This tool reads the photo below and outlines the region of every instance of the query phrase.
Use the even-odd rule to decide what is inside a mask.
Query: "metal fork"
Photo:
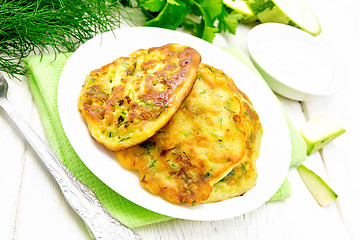
[[[78,179],[65,167],[61,161],[44,142],[30,127],[14,110],[7,98],[8,83],[0,72],[0,105],[4,110],[32,147],[37,154],[39,158],[49,171],[56,181],[60,188],[66,200],[73,209],[83,220],[95,238],[95,239],[114,240],[140,240],[142,238],[112,216],[99,200],[91,189],[85,185]]]

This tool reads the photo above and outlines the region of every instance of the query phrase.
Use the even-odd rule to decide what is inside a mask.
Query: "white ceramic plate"
[[[335,57],[334,53],[328,50],[324,42],[304,31],[284,24],[276,23],[265,23],[257,26],[250,30],[248,37],[248,47],[251,60],[255,66],[272,89],[277,93],[285,97],[298,101],[309,100],[314,97],[325,96],[333,93],[336,89],[335,82],[337,71],[337,67],[334,61]]]
[[[248,212],[260,206],[272,197],[281,185],[287,174],[291,156],[291,148],[288,128],[281,110],[270,89],[246,67],[236,59],[219,48],[209,43],[184,33],[157,28],[137,27],[139,28],[124,28],[100,35],[86,42],[70,57],[65,66],[61,75],[58,88],[58,104],[61,120],[65,131],[74,149],[88,168],[107,185],[124,197],[137,204],[152,211],[173,217],[192,220],[219,220],[234,217]],[[77,100],[86,75],[92,70],[102,66],[121,56],[125,56],[138,49],[160,46],[168,43],[177,43],[190,46],[198,50],[202,57],[202,61],[222,70],[233,78],[238,87],[248,95],[253,102],[254,106],[258,113],[264,129],[260,157],[257,161],[258,174],[257,185],[243,196],[216,203],[206,204],[200,204],[194,207],[183,205],[174,205],[146,191],[139,183],[138,174],[124,169],[116,160],[113,154],[92,139],[85,123],[82,119],[77,109]]]

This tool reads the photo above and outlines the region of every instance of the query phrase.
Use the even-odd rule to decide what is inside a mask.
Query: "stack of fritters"
[[[138,51],[125,58],[120,58],[111,64],[93,72],[87,78],[79,99],[79,109],[87,122],[92,136],[111,150],[121,150],[115,152],[117,159],[125,168],[138,171],[140,183],[151,192],[159,195],[173,203],[187,203],[192,206],[200,203],[220,201],[243,194],[256,184],[256,167],[255,162],[259,154],[262,128],[259,118],[247,96],[238,89],[231,78],[220,70],[205,64],[200,64],[200,55],[193,49],[175,44],[169,44],[162,47]],[[113,119],[121,116],[128,95],[131,101],[126,109],[130,109],[120,122]],[[137,117],[145,113],[150,116],[144,124],[136,118],[129,118],[133,111]],[[104,84],[112,79],[125,79],[124,84],[117,85],[123,81],[116,80],[110,92]],[[126,93],[136,92],[137,95],[117,94],[116,89],[120,86],[127,89]],[[129,58],[136,63],[127,67],[117,63]],[[162,120],[161,124],[156,123],[165,111],[167,120]],[[112,111],[112,121],[107,120],[108,107]],[[138,78],[144,87],[138,90]],[[149,56],[154,50],[158,52],[155,57]],[[105,112],[102,116],[96,119],[98,112]],[[139,99],[134,108],[131,103]],[[144,108],[148,105],[157,106],[152,108]],[[186,54],[186,61],[180,58]],[[135,141],[129,140],[136,135]],[[94,89],[98,89],[96,94],[93,94]],[[125,122],[130,122],[126,128]],[[176,90],[177,86],[183,90]],[[160,61],[158,56],[162,56]]]

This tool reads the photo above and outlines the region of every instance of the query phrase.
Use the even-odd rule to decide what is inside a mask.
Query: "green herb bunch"
[[[93,0],[0,0],[0,71],[4,71],[13,76],[17,74],[25,76],[26,70],[21,60],[33,53],[42,54],[53,52],[74,51],[78,46],[98,33],[111,30],[120,26],[122,20],[133,22],[130,16],[132,10],[140,9],[143,14],[137,18],[145,18],[145,26],[161,27],[174,30],[180,27],[190,30],[194,35],[207,41],[212,42],[217,32],[228,32],[235,34],[236,28],[239,21],[243,16],[239,13],[233,12],[225,6],[221,0]],[[125,6],[133,9],[125,8]]]
[[[192,31],[194,35],[207,41],[212,42],[217,32],[228,32],[234,34],[239,21],[243,18],[242,14],[234,12],[225,6],[222,0],[137,0],[137,4],[142,10],[147,20],[144,25],[149,26],[160,27],[174,30],[181,26]]]
[[[41,54],[50,52],[73,51],[82,43],[91,38],[97,33],[111,30],[119,26],[121,19],[129,19],[129,17],[116,0],[111,1],[101,0],[0,0],[0,70],[8,73],[13,76],[16,74],[24,75],[26,71],[25,67],[21,64],[23,59],[36,51]]]

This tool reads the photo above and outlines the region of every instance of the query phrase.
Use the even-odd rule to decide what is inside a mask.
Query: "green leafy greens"
[[[215,33],[228,31],[233,34],[235,34],[237,23],[243,16],[237,12],[232,12],[223,4],[222,0],[137,0],[138,5],[142,10],[147,20],[144,26],[149,26],[160,27],[174,30],[182,25],[186,29],[191,30],[194,35],[207,41],[212,42],[215,36]]]
[[[33,53],[42,53],[66,51],[73,51],[82,43],[91,38],[97,33],[107,31],[119,27],[120,19],[130,19],[125,12],[121,12],[123,8],[116,0],[110,1],[88,0],[0,0],[0,70],[8,73],[13,76],[16,74],[24,75],[26,71],[25,67],[21,63],[23,59]]]
[[[213,42],[216,32],[228,32],[234,34],[239,20],[244,16],[232,11],[223,4],[222,0],[92,0],[0,0],[0,71],[4,71],[13,76],[26,74],[26,69],[21,61],[31,54],[43,54],[53,52],[68,52],[75,51],[80,44],[91,38],[96,34],[120,27],[121,21],[132,22],[139,19],[146,26],[160,27],[174,30],[180,27],[189,30],[192,34],[209,42]],[[133,11],[143,12],[141,16],[131,17]]]

